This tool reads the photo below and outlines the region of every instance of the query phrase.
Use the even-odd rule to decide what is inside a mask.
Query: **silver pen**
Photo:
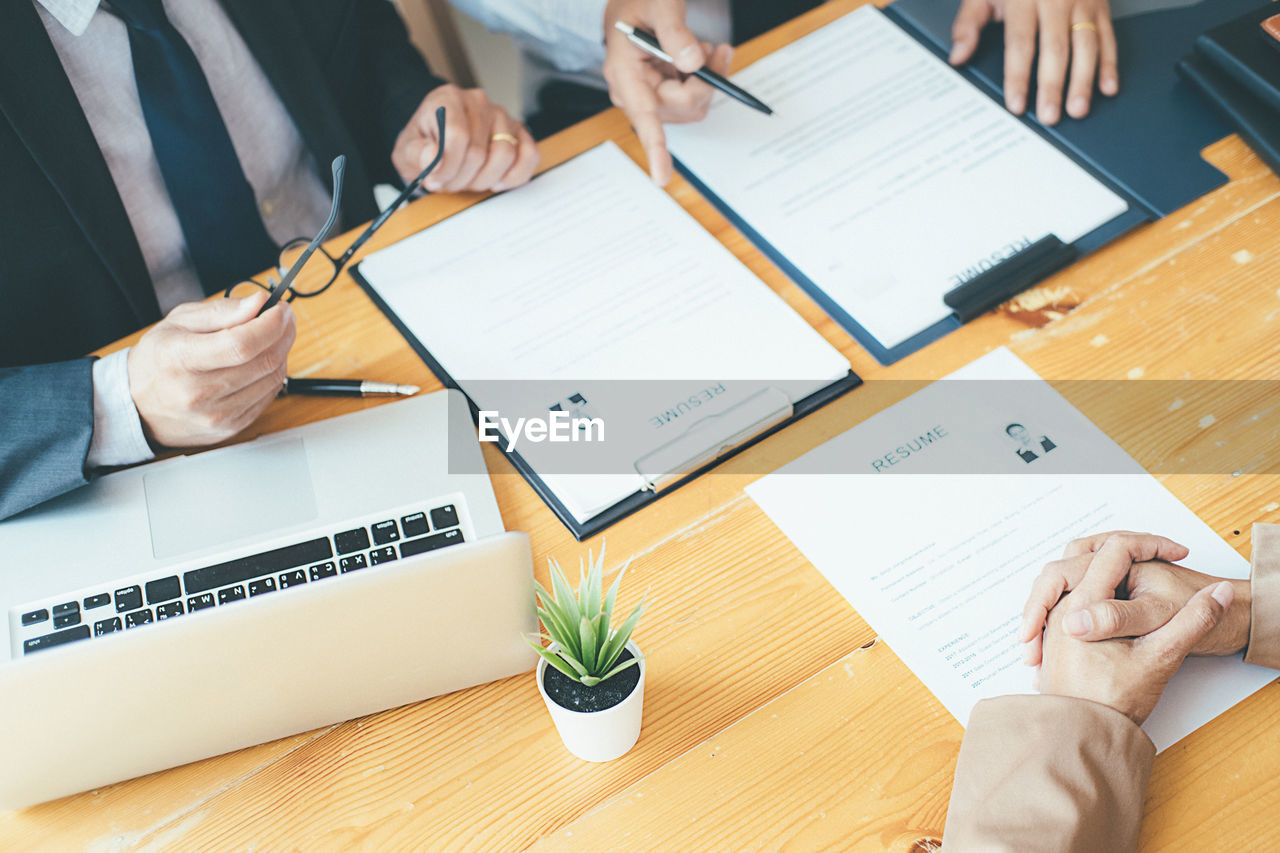
[[[286,394],[302,394],[332,396],[355,396],[359,397],[379,395],[398,396],[413,396],[421,390],[418,386],[354,379],[287,378],[284,390]]]
[[[704,67],[691,74],[742,103],[767,115],[773,115],[773,109],[743,89],[737,86],[721,75]],[[658,59],[674,65],[674,60],[661,48],[657,39],[653,34],[620,21],[615,23],[615,28],[627,36],[631,43]]]

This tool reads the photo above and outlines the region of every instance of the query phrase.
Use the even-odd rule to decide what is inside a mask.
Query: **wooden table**
[[[563,750],[530,674],[493,683],[17,812],[0,813],[0,850],[233,849],[728,850],[764,848],[929,851],[942,836],[961,727],[743,492],[744,485],[904,396],[910,383],[871,382],[607,531],[611,573],[632,554],[636,556],[618,606],[628,608],[647,590],[651,605],[635,636],[649,657],[644,730],[631,754],[603,766],[581,762]],[[880,367],[683,181],[673,183],[671,195],[846,355],[865,380],[937,378],[1004,344],[1048,379],[1280,379],[1280,182],[1235,136],[1208,148],[1206,157],[1232,177],[1229,185],[1089,256],[1018,299],[891,367]],[[1274,683],[1157,757],[1141,840],[1146,850],[1268,849],[1280,827],[1280,690]],[[299,302],[291,375],[355,376],[440,385],[354,283],[344,279],[323,297]],[[1247,557],[1251,521],[1280,522],[1280,454],[1269,453],[1241,475],[1161,475],[1164,484]],[[551,554],[569,563],[603,537],[578,545],[491,444],[485,451],[505,524],[531,534],[537,564]],[[550,139],[543,146],[544,168],[611,138],[639,163],[642,150],[616,109]],[[370,401],[287,398],[275,403],[250,432],[253,436],[374,404]],[[371,248],[384,246],[479,200],[468,196],[423,199],[392,219]],[[738,63],[750,61],[860,4],[837,0],[739,50]],[[1117,420],[1113,433],[1126,447],[1142,443]]]

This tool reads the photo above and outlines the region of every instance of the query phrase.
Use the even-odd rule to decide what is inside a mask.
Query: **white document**
[[[704,185],[886,347],[894,346],[951,314],[942,297],[949,291],[1048,234],[1070,243],[1127,211],[1127,203],[1020,122],[876,10],[867,5],[734,74],[733,81],[772,106],[776,114],[767,117],[717,93],[705,122],[667,127],[670,150]]]
[[[797,401],[847,375],[850,363],[661,190],[615,145],[607,142],[540,176],[525,187],[491,198],[364,260],[359,270],[389,307],[480,408],[508,418],[546,416],[550,405],[576,394],[586,398],[582,414],[604,420],[604,441],[596,445],[519,441],[515,447],[581,522],[639,490],[642,480],[634,465],[702,422],[709,444],[725,438],[706,425],[723,426],[727,436],[744,416]]]
[[[863,617],[963,725],[977,701],[1002,694],[1033,693],[1031,669],[1023,665],[1016,633],[1032,581],[1072,538],[1114,529],[1156,532],[1188,546],[1192,554],[1183,564],[1202,572],[1234,578],[1248,577],[1248,562],[1141,468],[1134,460],[1009,351],[1001,348],[877,415],[746,488],[752,498]],[[1273,680],[1276,672],[1246,664],[1235,658],[1191,658],[1183,665],[1144,728],[1161,751]],[[1010,424],[1022,424],[1021,441],[1005,431]]]

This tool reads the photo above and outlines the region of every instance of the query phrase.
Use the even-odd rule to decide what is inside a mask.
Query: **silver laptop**
[[[537,659],[521,637],[536,630],[529,542],[522,533],[505,533],[463,396],[443,391],[263,437],[244,444],[158,462],[114,474],[0,524],[0,612],[8,639],[0,647],[0,809],[21,807],[529,670]]]

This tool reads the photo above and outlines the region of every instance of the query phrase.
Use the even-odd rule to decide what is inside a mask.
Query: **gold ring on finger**
[[[1087,30],[1096,33],[1098,32],[1098,28],[1095,23],[1088,21],[1080,21],[1072,24],[1071,29],[1073,31]]]
[[[496,142],[506,142],[519,147],[519,140],[515,135],[503,132],[492,134],[491,141]]]

